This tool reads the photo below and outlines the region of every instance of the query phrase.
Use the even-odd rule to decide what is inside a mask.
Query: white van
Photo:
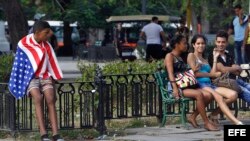
[[[50,25],[52,29],[53,30],[55,35],[57,38],[58,45],[59,47],[63,47],[64,46],[63,39],[63,21],[47,21]],[[77,27],[77,22],[73,22],[75,23],[71,23],[70,26],[71,28],[72,26],[72,30],[73,34],[75,31],[78,35],[79,33]],[[29,20],[28,23],[29,29],[33,26],[35,21],[31,20]],[[5,32],[9,31],[8,30],[8,23],[6,22],[4,23],[5,27]],[[8,40],[8,33],[5,33],[5,36]]]

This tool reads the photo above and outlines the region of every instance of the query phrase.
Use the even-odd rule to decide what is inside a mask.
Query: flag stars
[[[24,52],[23,48],[21,48],[19,47],[15,55],[15,61],[14,59],[13,67],[9,84],[9,87],[12,94],[17,98],[21,98],[26,94],[28,85],[29,85],[30,81],[33,77],[38,66],[36,65],[39,65],[35,63],[37,63],[34,59],[30,60],[29,59],[27,55],[29,55],[28,53],[26,56],[26,52]],[[43,49],[42,52],[46,51],[47,50]],[[45,63],[47,63],[46,61]]]

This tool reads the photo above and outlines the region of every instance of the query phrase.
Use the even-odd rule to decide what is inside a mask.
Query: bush
[[[10,55],[1,55],[0,58],[0,82],[7,82],[9,79],[12,68],[12,66],[14,58],[12,54],[8,54]]]
[[[105,64],[102,69],[102,74],[105,75],[125,74],[134,73],[140,73],[142,74],[153,73],[156,71],[158,64],[162,64],[163,61],[154,61],[150,63],[146,62],[143,60],[136,60],[131,62],[129,61],[122,61],[118,60],[120,61],[109,62],[105,63]],[[97,65],[95,64],[89,65],[83,64],[79,64],[78,66],[82,73],[82,81],[92,81],[94,80],[95,70],[97,69]]]

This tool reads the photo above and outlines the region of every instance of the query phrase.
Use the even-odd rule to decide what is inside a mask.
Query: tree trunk
[[[201,14],[201,21],[202,29],[202,33],[205,34],[209,33],[210,25],[208,19],[208,15],[207,17],[208,13],[207,14],[208,10],[208,5],[207,1],[203,1],[203,4],[200,6],[202,7]]]
[[[12,45],[12,49],[15,53],[17,45],[17,44],[20,39],[26,35],[27,35],[28,31],[28,24],[25,15],[24,16],[20,3],[17,1],[19,0],[0,0],[0,1],[3,5],[4,13],[8,23],[8,27],[10,36],[10,44]]]
[[[192,35],[191,36],[195,35],[196,33],[197,35],[197,26],[198,22],[197,19],[197,15],[195,13],[194,9],[192,9],[192,34],[191,32]]]
[[[67,56],[71,56],[72,54],[72,40],[71,38],[72,30],[70,26],[70,23],[68,21],[64,21],[64,25],[63,29],[64,28],[63,32],[64,38],[63,36],[64,45],[63,49],[64,47],[64,52],[63,54]]]

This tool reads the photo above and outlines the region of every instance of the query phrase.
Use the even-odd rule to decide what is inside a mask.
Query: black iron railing
[[[131,73],[130,69],[127,75],[121,74],[103,75],[99,67],[96,71],[96,75],[93,82],[85,82],[61,81],[56,84],[57,104],[58,121],[60,129],[76,129],[95,128],[102,134],[106,131],[105,120],[140,117],[144,117],[155,116],[161,119],[162,111],[161,98],[153,74],[141,74]],[[34,108],[31,98],[25,97],[20,100],[15,100],[13,96],[8,92],[7,83],[0,83],[0,130],[30,131],[38,129],[35,119]],[[232,109],[237,108],[236,112],[240,110],[246,111],[250,109],[248,104],[239,99],[236,104],[238,106],[232,105]],[[50,128],[48,117],[46,113],[47,107],[45,107],[45,118],[46,126],[49,130]],[[213,103],[208,106],[207,111],[211,111],[217,107],[216,103]],[[190,103],[189,110],[192,112],[195,103]]]

